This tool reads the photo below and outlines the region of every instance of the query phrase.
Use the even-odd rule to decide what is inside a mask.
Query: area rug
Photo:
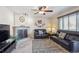
[[[32,42],[32,52],[35,53],[67,53],[68,51],[63,48],[59,45],[51,40],[47,39],[34,39]]]

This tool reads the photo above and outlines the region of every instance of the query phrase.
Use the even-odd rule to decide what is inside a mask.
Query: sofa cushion
[[[58,42],[60,42],[58,43],[66,46],[70,45],[69,44],[69,42],[67,42],[67,41],[62,39],[60,37],[56,39],[53,39]]]
[[[69,44],[70,43],[64,40],[61,40],[62,43],[68,46]]]
[[[42,35],[43,33],[43,31],[39,30],[39,35]]]
[[[65,39],[64,38],[66,35],[66,33],[60,32],[59,36],[61,39]]]
[[[58,30],[56,33],[53,34],[58,37],[60,32]]]
[[[56,39],[59,37],[53,36],[52,37]]]

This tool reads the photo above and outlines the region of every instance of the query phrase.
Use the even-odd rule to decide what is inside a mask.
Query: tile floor
[[[37,39],[25,38],[26,39],[19,40],[17,43],[16,49],[13,50],[12,53],[67,53],[69,51],[67,51],[59,45],[52,41],[53,40],[45,39]]]

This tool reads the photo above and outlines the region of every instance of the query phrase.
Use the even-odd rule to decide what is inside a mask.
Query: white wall
[[[13,27],[13,22],[14,16],[13,18],[13,13],[5,7],[0,7],[0,24],[6,24],[10,25],[10,33],[11,37],[13,34],[12,25]]]
[[[23,26],[30,27],[26,29],[28,29],[28,32],[29,36],[33,37],[34,35],[34,29],[46,29],[48,27],[49,19],[42,18],[43,22],[44,23],[46,24],[42,27],[39,27],[34,24],[38,21],[36,20],[39,20],[41,18],[33,17],[30,15],[27,16],[26,14],[26,16],[21,14],[16,14],[15,12],[15,26]],[[21,16],[24,16],[25,18],[25,22],[21,23],[19,20],[20,15]]]
[[[26,17],[26,16],[21,14],[17,14],[15,13],[14,17],[15,15],[15,26],[26,26],[26,25],[28,21],[28,17]],[[21,21],[20,23],[19,17],[21,17],[22,15],[25,19],[26,20],[22,23]]]

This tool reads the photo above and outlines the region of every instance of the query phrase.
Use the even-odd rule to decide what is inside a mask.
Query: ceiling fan
[[[37,8],[39,9],[33,9],[33,11],[37,11],[33,14],[39,14],[37,13],[45,15],[47,11],[48,12],[53,12],[53,10],[49,10],[47,6],[41,6],[39,7]]]

